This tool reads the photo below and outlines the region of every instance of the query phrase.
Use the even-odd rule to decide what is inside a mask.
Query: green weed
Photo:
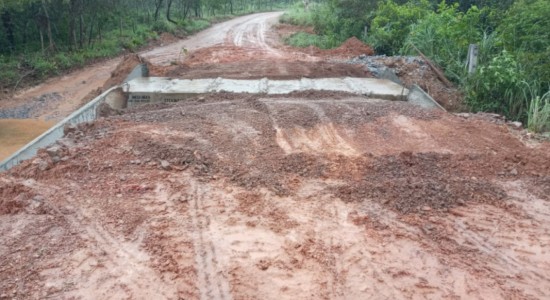
[[[530,102],[528,113],[528,126],[529,130],[540,133],[546,131],[550,131],[550,90],[541,96],[535,96]]]

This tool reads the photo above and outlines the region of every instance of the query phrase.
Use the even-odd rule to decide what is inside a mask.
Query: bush
[[[68,53],[61,52],[59,53],[57,53],[54,57],[55,64],[61,68],[65,68],[65,69],[69,68],[73,66],[73,63],[69,55],[66,54]]]
[[[204,19],[188,19],[190,20],[186,20],[183,26],[184,30],[191,33],[194,33],[204,29],[210,26],[210,22]]]
[[[32,69],[34,69],[36,74],[40,77],[45,77],[49,75],[55,74],[57,70],[57,67],[53,61],[49,61],[47,58],[43,57],[40,55],[35,55],[30,62]]]
[[[296,3],[281,16],[280,21],[281,23],[285,23],[294,25],[307,26],[313,26],[313,15],[312,10],[313,8],[308,11],[305,11],[305,7],[301,1]]]
[[[508,10],[502,24],[496,29],[501,33],[504,46],[509,52],[514,53],[517,57],[519,62],[524,65],[530,70],[528,74],[529,79],[542,81],[545,85],[550,85],[550,1],[546,0],[519,0]]]
[[[394,55],[398,53],[404,45],[405,40],[409,34],[412,25],[419,21],[424,16],[431,13],[431,6],[427,0],[411,1],[399,6],[393,0],[388,0],[380,4],[372,21],[368,35],[367,42],[375,48],[376,52],[390,55]],[[424,30],[424,28],[416,31]]]
[[[469,44],[475,44],[481,45],[480,49],[479,64],[483,64],[487,57],[492,57],[495,53],[495,46],[496,40],[494,34],[486,34],[486,29],[490,26],[486,20],[491,11],[488,8],[481,10],[474,6],[465,13],[458,10],[458,4],[447,5],[443,1],[439,6],[437,11],[428,14],[416,24],[412,25],[404,46],[401,53],[417,54],[412,45],[416,46],[422,52],[444,68],[448,77],[453,81],[459,83],[463,81],[467,75],[465,65]]]
[[[374,0],[331,0],[326,3],[315,7],[313,17],[313,24],[317,33],[324,35],[331,36],[333,40],[344,41],[353,36],[360,38],[363,37],[364,26],[368,25],[370,16],[375,10],[378,1]]]
[[[174,32],[176,28],[177,27],[173,24],[165,20],[159,20],[155,22],[154,22],[151,27],[152,30],[158,32],[156,33],[167,32]]]
[[[503,50],[498,56],[494,57],[488,65],[480,67],[474,76],[468,79],[465,86],[466,96],[466,100],[470,107],[475,111],[490,111],[502,114],[512,119],[525,119],[530,99],[527,90],[531,88],[525,80],[524,73],[515,59],[509,52]]]

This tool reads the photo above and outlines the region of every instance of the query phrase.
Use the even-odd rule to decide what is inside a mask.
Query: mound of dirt
[[[339,47],[335,49],[329,50],[329,54],[337,56],[349,56],[351,57],[361,55],[367,55],[369,56],[374,55],[374,50],[369,46],[365,44],[361,41],[355,37],[352,37],[347,40]]]
[[[103,86],[103,91],[109,88],[122,83],[122,82],[130,73],[137,65],[144,63],[150,67],[151,65],[148,61],[142,58],[137,54],[129,54],[124,56],[122,60],[117,66],[114,71],[112,71],[109,79],[105,82]]]
[[[341,77],[372,77],[372,75],[361,66],[352,64],[340,63],[297,61],[284,61],[274,64],[270,61],[262,60],[251,60],[245,61],[219,63],[212,63],[193,65],[191,66],[187,63],[165,67],[154,67],[150,70],[151,76],[157,76],[183,78],[193,79],[200,78],[213,78],[220,77],[236,79],[258,79],[262,78],[277,79],[298,79],[303,77],[310,78]]]
[[[295,48],[291,47],[292,51],[298,52],[302,52],[306,53],[311,56],[326,58],[343,59],[347,59],[361,55],[365,55],[369,56],[374,55],[374,50],[369,46],[365,44],[355,37],[352,37],[344,42],[342,45],[337,48],[324,50],[314,46],[310,46],[306,48]]]

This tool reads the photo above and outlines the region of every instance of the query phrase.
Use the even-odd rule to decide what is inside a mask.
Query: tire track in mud
[[[190,208],[190,215],[193,225],[193,236],[196,258],[197,269],[199,278],[198,279],[201,299],[220,299],[229,300],[233,298],[230,290],[229,283],[223,272],[220,268],[218,260],[217,252],[208,228],[210,224],[210,220],[205,211],[206,207],[204,203],[204,198],[208,191],[200,191],[198,183],[190,182],[191,186],[189,195],[191,199]]]
[[[140,247],[144,237],[143,231],[134,241],[123,241],[93,220],[97,219],[83,208],[76,208],[74,215],[64,214],[73,228],[82,228],[83,237],[94,246],[88,247],[94,251],[88,251],[81,256],[74,252],[74,257],[65,258],[61,267],[71,271],[73,276],[63,276],[74,280],[78,280],[80,289],[69,291],[68,294],[78,298],[89,299],[91,295],[89,291],[95,291],[97,297],[97,291],[103,291],[103,296],[118,297],[136,297],[140,295],[152,297],[170,297],[176,293],[149,265],[149,256]],[[89,271],[85,265],[89,261],[94,262],[94,267]],[[58,278],[65,281],[67,278]],[[150,289],[153,285],[156,289]]]

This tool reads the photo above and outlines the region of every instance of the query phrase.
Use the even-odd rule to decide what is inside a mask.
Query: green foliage
[[[490,111],[500,113],[510,118],[519,119],[526,117],[526,113],[530,98],[526,90],[530,86],[526,83],[524,73],[515,58],[507,51],[503,50],[499,55],[495,57],[486,65],[479,68],[476,74],[467,80],[465,85],[466,97],[466,101],[474,111]]]
[[[210,26],[210,22],[208,20],[202,19],[189,19],[184,22],[184,23],[183,27],[186,32],[193,33],[200,31]]]
[[[530,67],[529,79],[533,80],[538,80],[546,84],[550,84],[550,1],[544,0],[519,0],[507,11],[504,20],[497,29],[501,33],[503,43],[505,48],[516,55],[520,63]]]
[[[409,34],[412,25],[416,23],[423,17],[431,12],[431,5],[427,0],[411,1],[402,5],[396,4],[393,0],[388,0],[380,4],[371,23],[370,30],[367,41],[370,45],[374,47],[377,52],[392,55],[397,54],[403,46],[405,40]],[[420,30],[427,30],[432,28],[423,28]],[[425,32],[429,34],[432,32]]]
[[[531,131],[538,132],[550,131],[550,90],[541,96],[535,96],[530,102],[528,114],[528,127]]]
[[[334,40],[343,41],[350,37],[354,36],[360,38],[362,37],[364,28],[368,23],[370,14],[374,11],[378,1],[372,0],[330,0],[322,5],[316,6],[314,10],[313,23],[316,31],[320,34],[329,36]]]
[[[165,20],[158,20],[154,22],[151,27],[152,30],[158,33],[167,32],[174,32],[176,28],[177,27],[173,24]]]
[[[292,6],[281,16],[280,21],[281,23],[285,23],[294,25],[307,26],[314,26],[313,19],[314,14],[312,9],[306,11],[303,2],[299,1],[301,2],[297,2]]]
[[[413,44],[423,53],[445,69],[447,75],[452,81],[460,83],[467,75],[464,62],[465,62],[469,45],[474,43],[478,44],[482,41],[484,43],[480,49],[481,61],[493,54],[495,39],[494,35],[487,35],[485,29],[489,26],[486,21],[490,11],[489,9],[480,10],[475,6],[472,7],[465,13],[458,10],[458,5],[448,5],[442,2],[436,11],[430,12],[423,18],[416,23],[410,26],[410,32],[401,53],[417,54],[413,48]]]

